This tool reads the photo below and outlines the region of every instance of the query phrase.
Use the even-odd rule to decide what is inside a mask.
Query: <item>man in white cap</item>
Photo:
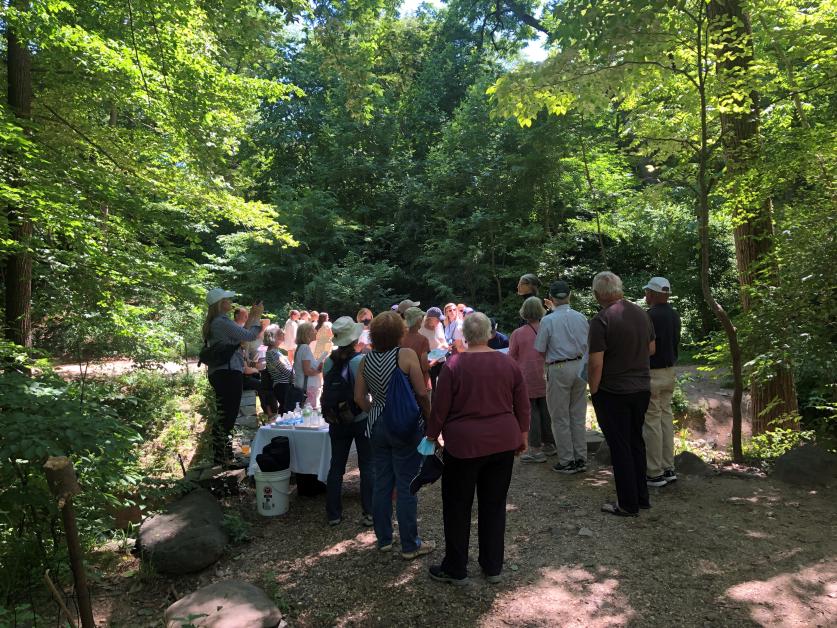
[[[670,282],[665,277],[652,277],[644,287],[646,303],[649,307],[648,313],[653,325],[656,338],[656,351],[650,358],[650,388],[651,394],[643,428],[643,436],[646,447],[647,471],[647,482],[648,486],[661,487],[678,479],[674,470],[673,452],[674,442],[673,413],[671,405],[675,382],[675,373],[674,366],[677,360],[681,331],[681,321],[679,315],[668,302],[671,292]]]

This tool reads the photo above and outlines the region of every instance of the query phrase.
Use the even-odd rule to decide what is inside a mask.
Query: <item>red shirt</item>
[[[527,386],[529,396],[534,399],[546,397],[546,382],[544,372],[544,358],[536,349],[534,345],[539,323],[531,324],[527,323],[516,330],[511,334],[508,355],[517,362],[521,369]]]
[[[468,352],[456,354],[448,358],[439,376],[426,432],[427,438],[436,438],[442,433],[446,450],[455,458],[474,458],[516,449],[523,443],[521,432],[528,432],[530,423],[530,404],[527,390],[520,368],[508,355],[493,351],[474,353]]]

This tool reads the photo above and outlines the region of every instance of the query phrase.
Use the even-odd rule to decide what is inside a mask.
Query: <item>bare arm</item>
[[[426,387],[426,381],[419,362],[418,357],[412,349],[404,348],[399,351],[398,359],[399,367],[407,374],[419,405],[425,417],[429,417],[431,412],[430,399]]]
[[[355,381],[354,394],[354,402],[365,412],[369,412],[371,405],[368,394],[368,389],[364,375],[364,368],[365,356],[358,365],[358,369]]]
[[[302,362],[302,366],[303,374],[310,377],[319,375],[323,367],[322,363],[317,364],[317,366],[312,366],[312,361],[303,359]]]
[[[655,354],[656,350],[656,342],[657,341],[653,340],[649,343],[649,356],[653,356]]]
[[[601,379],[603,366],[603,352],[594,352],[589,354],[588,371],[588,378],[590,393],[594,394],[598,391]]]

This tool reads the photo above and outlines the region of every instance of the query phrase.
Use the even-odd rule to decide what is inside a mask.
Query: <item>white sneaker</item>
[[[520,456],[521,463],[542,463],[546,462],[547,457],[544,453],[540,452],[526,452]]]

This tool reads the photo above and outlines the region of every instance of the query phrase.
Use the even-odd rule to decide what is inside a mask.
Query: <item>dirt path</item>
[[[151,574],[129,553],[110,560],[94,590],[97,625],[123,627],[159,626],[163,610],[174,600],[212,581],[235,577],[257,583],[276,600],[291,626],[680,626],[837,626],[837,529],[835,523],[837,487],[818,491],[801,490],[764,479],[717,475],[707,478],[683,477],[676,483],[652,492],[653,509],[632,521],[599,513],[600,504],[615,497],[610,469],[593,464],[587,474],[567,477],[554,473],[548,464],[516,465],[509,495],[504,582],[493,587],[481,580],[476,562],[476,520],[471,545],[473,582],[462,589],[435,583],[426,576],[427,565],[441,560],[443,539],[439,484],[421,490],[419,510],[421,536],[438,542],[440,549],[427,559],[410,562],[375,551],[373,533],[353,521],[360,516],[358,474],[354,466],[347,475],[344,524],[334,529],[325,524],[324,498],[299,498],[293,493],[290,513],[277,519],[263,519],[256,512],[252,489],[225,504],[252,524],[252,540],[233,547],[215,567],[193,577],[169,578]],[[694,377],[683,386],[690,403],[703,409],[692,413],[688,435],[720,453],[729,439],[729,392],[693,367],[682,367]],[[130,365],[118,364],[103,371],[118,372]]]
[[[828,626],[837,623],[837,538],[834,527],[836,490],[807,491],[776,484],[768,480],[730,477],[687,478],[652,493],[653,510],[632,521],[599,513],[600,504],[614,495],[610,469],[593,467],[585,476],[559,476],[546,465],[516,465],[509,496],[504,582],[492,587],[481,579],[476,561],[476,521],[473,529],[471,566],[473,582],[462,589],[430,581],[426,566],[441,559],[440,549],[426,559],[411,562],[375,551],[373,534],[350,520],[359,515],[359,489],[356,468],[349,474],[345,509],[347,521],[335,529],[325,525],[324,498],[292,498],[291,511],[284,517],[267,520],[256,515],[252,490],[228,503],[253,524],[253,540],[232,548],[217,566],[201,575],[177,579],[116,575],[102,583],[113,591],[113,597],[96,597],[99,626],[158,626],[162,610],[177,597],[215,580],[232,577],[253,581],[269,592],[286,612],[291,626],[750,626]],[[440,490],[437,484],[420,492],[420,531],[423,537],[443,543]],[[136,571],[136,559],[127,559],[122,567]]]

